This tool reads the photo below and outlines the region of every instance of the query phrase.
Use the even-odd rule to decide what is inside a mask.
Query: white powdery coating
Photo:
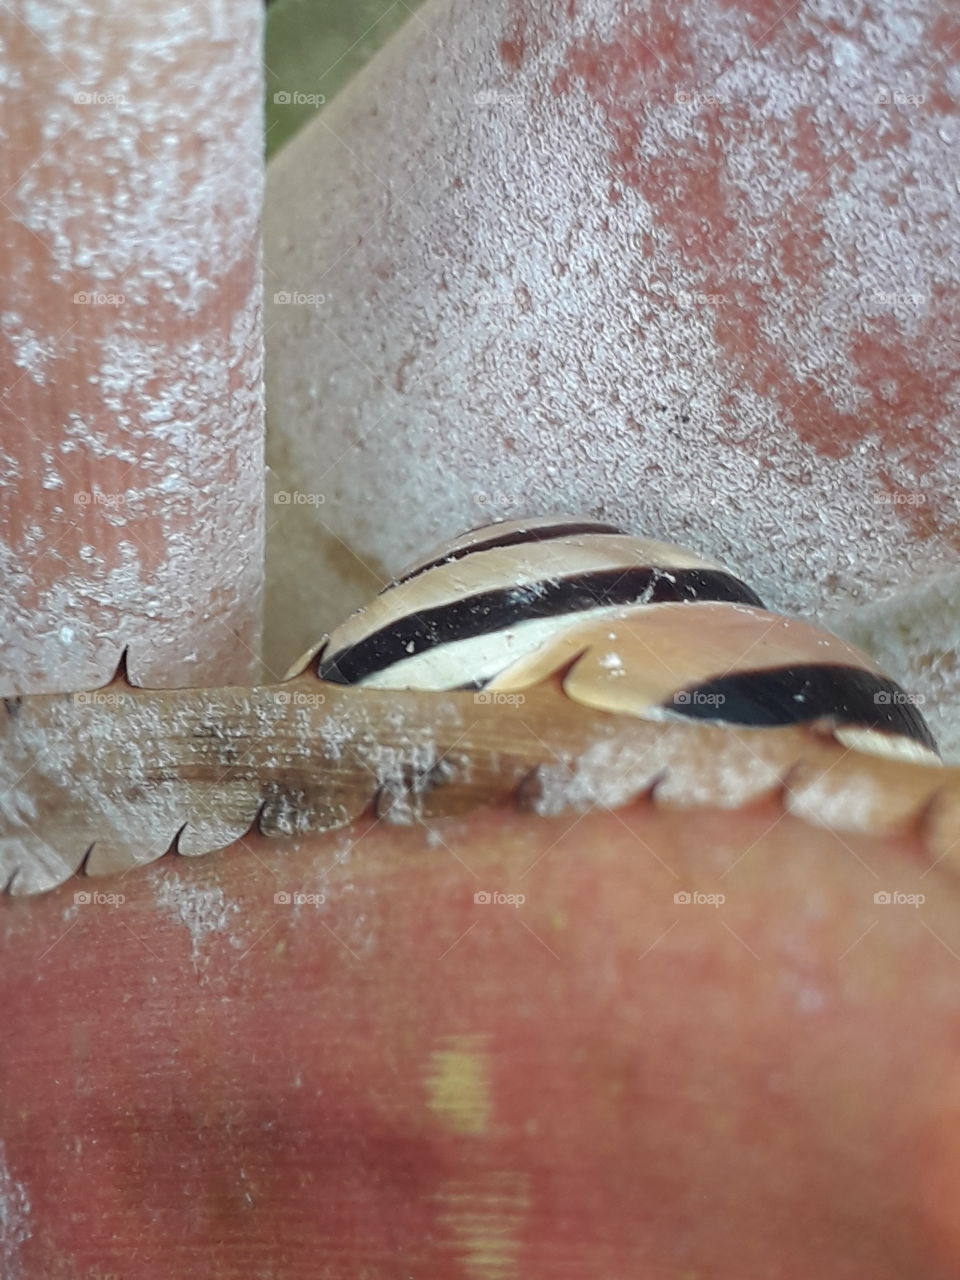
[[[711,770],[691,771],[684,725],[649,747],[641,750],[613,742],[600,741],[587,748],[575,760],[539,768],[537,776],[538,789],[533,801],[534,811],[544,816],[555,816],[571,810],[586,811],[596,808],[618,808],[630,803],[656,782],[655,801],[667,805],[709,805],[736,809],[779,783],[779,768],[747,751],[733,754],[733,758],[713,760]]]
[[[279,289],[324,294],[323,307],[274,306],[269,321],[271,420],[299,486],[339,495],[322,520],[362,557],[393,571],[424,547],[486,517],[550,510],[588,513],[644,534],[672,539],[730,564],[774,606],[814,615],[840,601],[862,602],[957,564],[957,553],[939,532],[957,524],[960,454],[955,384],[944,377],[938,402],[903,408],[896,441],[873,420],[878,404],[896,403],[897,370],[878,385],[858,358],[858,340],[878,323],[921,372],[950,369],[950,338],[930,324],[934,299],[953,288],[950,253],[958,222],[947,138],[956,122],[933,101],[932,85],[909,82],[939,11],[931,0],[879,4],[861,39],[833,31],[863,22],[839,0],[801,6],[764,41],[746,13],[702,3],[659,6],[704,67],[729,69],[690,89],[705,100],[690,106],[675,101],[690,73],[616,77],[616,50],[607,53],[606,82],[587,88],[570,48],[618,40],[629,23],[613,0],[544,4],[528,24],[526,55],[508,67],[495,39],[518,12],[536,9],[502,0],[479,11],[465,4],[433,5],[271,167],[266,252]],[[731,231],[692,212],[683,235],[686,161],[703,162],[718,112],[725,126],[720,188]],[[666,191],[619,181],[617,200],[608,199],[622,100],[632,109],[643,99],[642,162],[668,173]],[[805,430],[821,413],[825,408],[862,417],[863,435],[837,457],[825,456]],[[718,334],[736,329],[754,313],[771,375],[750,380]],[[890,488],[924,492],[931,531],[902,554],[909,531],[890,504]],[[320,204],[301,181],[306,169],[343,175]],[[357,599],[334,594],[316,610],[316,628],[334,624]],[[787,261],[794,222],[811,241],[809,272]],[[923,108],[876,102],[881,91],[927,97]],[[934,463],[913,445],[919,430],[930,443]],[[430,112],[412,111],[430,83]],[[552,89],[561,70],[569,75],[564,93]]]
[[[78,272],[103,289],[114,282],[129,301],[150,303],[160,287],[186,314],[196,313],[218,286],[217,278],[245,256],[260,209],[256,157],[235,150],[239,132],[258,121],[256,53],[260,32],[254,7],[192,0],[161,6],[147,18],[118,1],[65,5],[56,0],[25,0],[21,16],[57,69],[40,120],[47,152],[20,175],[12,205],[18,218],[51,249],[52,283],[73,283]],[[88,177],[93,153],[106,182],[99,191],[76,185]],[[216,57],[204,59],[203,42],[216,45]],[[69,134],[72,145],[66,150],[55,145]],[[69,171],[71,152],[76,154],[77,169]],[[225,226],[223,213],[238,220]]]
[[[37,891],[58,884],[74,871],[92,842],[128,847],[130,864],[161,856],[185,820],[198,808],[202,819],[210,787],[200,792],[176,780],[177,764],[183,765],[184,746],[192,741],[198,727],[196,711],[164,709],[131,691],[113,688],[111,692],[58,700],[55,720],[31,725],[29,714],[12,721],[0,710],[10,730],[0,749],[0,881],[5,882],[17,867],[19,889]],[[158,774],[166,776],[143,793],[143,778]],[[115,760],[108,777],[100,768],[102,761]]]
[[[104,340],[104,408],[118,410],[123,400],[113,398],[121,383],[141,428],[128,421],[128,450],[118,455],[114,444],[88,422],[69,418],[62,425],[63,444],[77,443],[63,472],[53,474],[57,489],[75,487],[74,475],[95,473],[98,463],[115,459],[131,468],[119,503],[97,507],[95,519],[129,534],[114,541],[114,564],[106,565],[93,548],[76,563],[60,557],[46,525],[35,523],[16,547],[0,543],[0,573],[13,590],[7,597],[8,608],[16,605],[19,585],[25,598],[31,599],[32,566],[37,559],[62,559],[62,569],[37,606],[4,619],[9,683],[41,652],[51,655],[50,682],[61,688],[83,687],[84,680],[69,675],[73,650],[83,662],[90,635],[83,616],[90,619],[105,650],[109,634],[116,638],[112,657],[128,641],[142,654],[147,636],[153,647],[172,646],[187,673],[181,683],[199,683],[191,671],[212,649],[223,652],[225,630],[239,610],[244,615],[255,597],[261,570],[262,525],[257,494],[257,457],[239,458],[242,468],[232,493],[214,481],[198,488],[191,470],[197,437],[208,440],[212,459],[219,460],[235,451],[239,425],[259,413],[259,393],[251,389],[230,393],[221,342],[215,336],[166,345],[116,337]],[[189,511],[195,521],[167,538],[163,564],[145,563],[137,525],[163,512],[166,520],[182,520]],[[222,598],[222,616],[194,617],[198,601]],[[70,513],[53,505],[54,526]],[[18,462],[8,475],[17,483],[22,464]],[[248,331],[237,343],[242,351],[253,335]],[[223,669],[212,679],[227,682]],[[254,325],[254,312],[241,312]],[[167,390],[151,396],[149,387]],[[129,483],[134,470],[140,484]]]
[[[883,786],[866,771],[857,776],[846,776],[842,790],[838,790],[827,775],[808,783],[798,793],[788,787],[784,805],[788,811],[813,825],[848,831],[862,830],[868,832],[874,830],[877,811],[882,811],[885,792]]]
[[[43,340],[25,324],[23,317],[17,312],[6,311],[0,314],[0,330],[6,337],[12,349],[11,362],[15,368],[21,369],[40,386],[46,383],[47,365],[55,350],[55,343],[49,338]]]
[[[9,305],[0,319],[0,357],[12,364],[5,448],[0,449],[0,485],[32,497],[35,516],[0,546],[0,573],[7,584],[0,619],[6,645],[0,681],[5,693],[88,687],[102,681],[123,645],[131,644],[131,670],[153,683],[207,683],[254,674],[252,655],[231,633],[255,648],[263,567],[261,321],[257,236],[262,188],[261,11],[256,4],[184,2],[155,7],[28,0],[20,10],[27,50],[21,75],[8,88],[3,143],[11,157],[4,215],[16,252],[9,261]],[[17,437],[44,440],[41,487]],[[36,114],[41,135],[22,152],[23,120]],[[18,526],[3,511],[0,535]],[[41,106],[32,79],[44,78]]]
[[[639,753],[608,742],[600,742],[590,747],[574,760],[541,767],[537,774],[537,791],[532,803],[533,811],[542,816],[555,816],[571,811],[588,811],[594,808],[617,808],[627,804],[648,786],[654,771],[649,759],[649,750]]]
[[[239,905],[228,900],[220,887],[205,887],[192,883],[189,878],[169,874],[159,882],[156,892],[156,905],[186,927],[191,937],[193,965],[197,968],[203,958],[203,946],[210,935],[227,932],[232,916],[239,912]],[[231,938],[231,942],[236,946],[236,939]]]
[[[5,1146],[0,1139],[0,1272],[5,1280],[17,1280],[25,1274],[20,1261],[20,1247],[31,1235],[30,1219],[31,1205],[25,1185],[14,1177],[7,1164]]]

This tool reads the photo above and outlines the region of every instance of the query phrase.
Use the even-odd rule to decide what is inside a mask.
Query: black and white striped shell
[[[755,593],[721,565],[673,545],[635,537],[613,527],[584,520],[543,518],[499,523],[476,529],[414,564],[332,634],[319,660],[318,675],[330,681],[383,688],[446,689],[469,687],[506,694],[558,675],[569,698],[595,708],[652,719],[696,718],[754,727],[829,721],[837,738],[856,749],[929,762],[938,760],[936,744],[914,701],[857,649],[808,623],[769,612]]]

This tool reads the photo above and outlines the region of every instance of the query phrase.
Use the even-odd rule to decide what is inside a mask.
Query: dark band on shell
[[[819,664],[762,670],[745,670],[721,676],[673,694],[668,705],[679,714],[693,719],[716,720],[752,727],[768,727],[798,724],[829,718],[840,724],[867,728],[883,733],[902,735],[937,753],[937,744],[923,717],[898,684],[886,676],[852,666]]]
[[[552,521],[524,522],[517,527],[518,521],[508,524],[479,526],[467,532],[462,538],[433,557],[417,562],[384,588],[388,590],[417,576],[424,571],[452,563],[476,552],[518,546],[534,542],[538,543],[587,534],[594,535],[623,536],[624,532],[615,526],[590,521]]]
[[[422,612],[398,615],[394,620],[347,647],[336,648],[333,637],[318,670],[321,677],[337,683],[365,683],[416,656],[444,646],[507,631],[529,622],[552,620],[559,622],[572,614],[580,618],[624,605],[707,600],[760,605],[759,597],[730,574],[709,569],[616,568],[472,595]]]

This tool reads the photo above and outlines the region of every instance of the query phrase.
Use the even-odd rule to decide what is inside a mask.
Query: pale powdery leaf
[[[11,532],[0,553],[5,590],[0,626],[8,642],[0,681],[8,692],[89,687],[105,679],[123,646],[131,644],[131,668],[160,682],[175,671],[181,683],[213,682],[217,669],[238,679],[253,674],[263,569],[261,311],[257,234],[262,186],[261,13],[257,6],[185,0],[158,7],[82,3],[66,9],[47,0],[29,0],[20,8],[23,76],[8,89],[2,136],[9,162],[4,201],[10,296],[19,300],[0,317],[0,341],[17,376],[7,389],[8,449],[0,454],[0,482],[34,509],[34,520],[2,522]],[[38,480],[34,444],[41,438],[42,476]],[[40,138],[27,127],[35,115]]]
[[[501,0],[492,5],[436,4],[272,164],[266,250],[279,289],[325,295],[323,307],[271,306],[270,394],[278,473],[341,498],[314,522],[315,545],[331,546],[328,528],[366,563],[393,572],[428,545],[491,516],[581,512],[689,546],[729,564],[774,607],[809,615],[874,601],[956,567],[960,485],[955,327],[941,322],[955,289],[951,266],[959,209],[948,154],[956,124],[939,91],[955,72],[931,39],[943,12],[932,0],[884,1],[867,17],[841,0],[817,0],[765,25],[747,8],[706,3],[623,6],[611,0],[533,4]],[[341,586],[310,605],[313,631],[335,624],[360,599]],[[301,182],[305,169],[341,174],[318,204]],[[912,509],[892,501],[905,491],[917,502]],[[669,67],[650,49],[671,46]],[[418,109],[430,83],[430,112]]]

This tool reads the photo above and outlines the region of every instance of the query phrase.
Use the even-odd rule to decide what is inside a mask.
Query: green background
[[[325,96],[327,102],[411,16],[422,0],[274,0],[267,9],[265,61],[266,65],[266,150],[269,157],[321,108],[308,104],[276,103],[273,95],[283,92]]]

